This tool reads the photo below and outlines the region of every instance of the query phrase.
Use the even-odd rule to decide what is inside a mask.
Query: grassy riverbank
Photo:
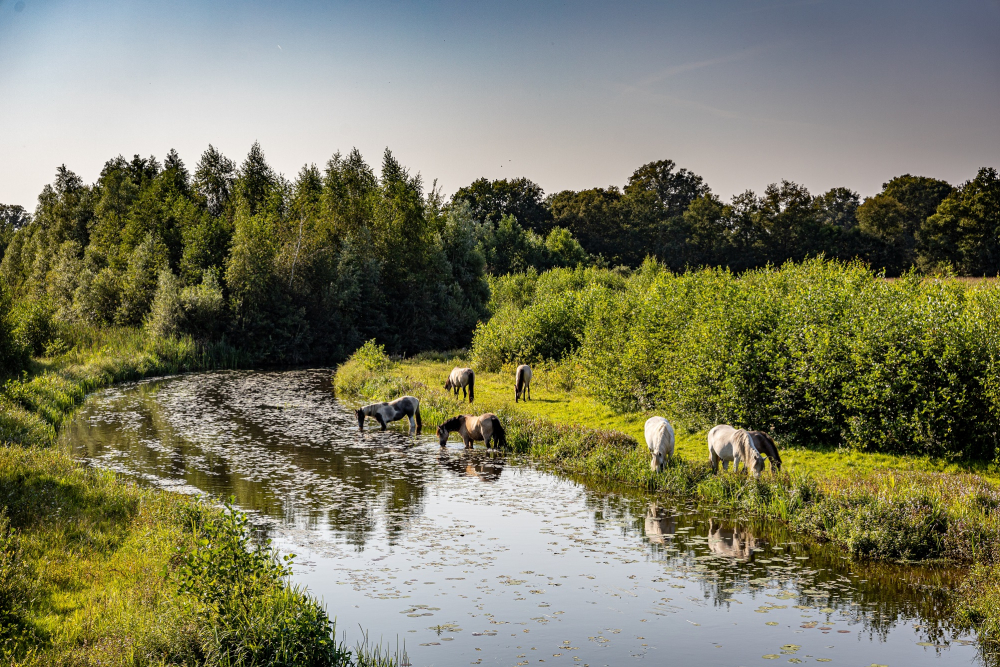
[[[945,561],[972,567],[975,574],[959,598],[957,618],[979,629],[988,642],[1000,637],[1000,588],[996,565],[1000,551],[1000,490],[993,465],[970,466],[926,457],[816,450],[790,447],[783,448],[784,472],[779,475],[765,474],[758,480],[732,475],[712,476],[707,460],[704,433],[678,428],[675,460],[662,474],[650,471],[641,433],[647,413],[616,414],[575,388],[572,368],[546,364],[536,369],[531,402],[513,405],[512,370],[477,373],[476,402],[472,407],[453,398],[441,388],[450,368],[466,361],[441,355],[424,355],[398,363],[391,362],[369,344],[338,370],[336,384],[341,395],[381,401],[408,392],[421,398],[424,423],[432,427],[449,415],[490,411],[500,414],[507,426],[509,446],[515,452],[592,479],[682,496],[696,497],[746,515],[783,520],[796,529],[838,544],[858,559]]]
[[[31,362],[27,371],[3,384],[0,396],[0,663],[16,665],[152,665],[175,664],[236,665],[393,665],[389,657],[363,646],[351,652],[334,640],[334,624],[319,601],[287,583],[288,563],[254,540],[245,518],[237,512],[199,503],[190,498],[127,483],[108,472],[83,467],[70,456],[68,444],[58,441],[59,430],[90,391],[122,381],[194,370],[237,366],[246,359],[225,344],[206,347],[187,339],[154,339],[135,329],[62,328],[54,354]]]

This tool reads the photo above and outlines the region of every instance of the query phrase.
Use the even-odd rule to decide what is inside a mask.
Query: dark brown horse
[[[750,436],[753,438],[756,449],[762,454],[766,456],[770,463],[771,471],[774,472],[780,471],[782,463],[781,459],[774,441],[767,433],[760,431],[750,431]]]
[[[466,448],[471,450],[474,441],[483,441],[488,449],[493,442],[497,448],[505,448],[507,444],[505,431],[496,415],[491,413],[485,413],[479,416],[469,415],[459,415],[446,421],[437,428],[440,446],[445,447],[450,433],[458,431]]]

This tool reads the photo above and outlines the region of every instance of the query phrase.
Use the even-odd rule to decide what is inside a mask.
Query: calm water
[[[364,627],[371,639],[404,646],[412,665],[622,665],[633,664],[764,665],[824,662],[836,665],[936,666],[982,664],[971,638],[952,631],[940,615],[947,601],[936,591],[952,574],[943,570],[850,564],[834,550],[802,542],[776,525],[733,522],[720,514],[635,494],[596,489],[481,449],[466,453],[456,441],[442,451],[432,435],[412,437],[401,429],[359,434],[353,414],[333,397],[329,370],[274,372],[223,372],[186,375],[119,386],[91,397],[67,432],[79,457],[145,483],[177,491],[235,497],[238,506],[252,513],[282,550],[297,553],[294,578],[324,600],[352,644]]]

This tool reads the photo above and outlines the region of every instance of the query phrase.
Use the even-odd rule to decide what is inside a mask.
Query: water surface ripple
[[[253,515],[282,550],[297,553],[294,579],[324,600],[350,642],[365,628],[373,639],[404,646],[412,665],[624,665],[642,661],[675,665],[748,665],[813,663],[901,666],[982,664],[972,639],[947,627],[945,595],[952,573],[942,569],[848,563],[836,550],[803,542],[776,524],[739,522],[680,503],[663,503],[638,493],[599,490],[484,450],[464,451],[456,441],[441,451],[433,435],[411,436],[401,428],[359,435],[353,413],[333,397],[329,369],[271,372],[218,372],[184,375],[117,386],[92,396],[66,431],[78,457],[144,483],[182,492],[235,496],[237,505]]]

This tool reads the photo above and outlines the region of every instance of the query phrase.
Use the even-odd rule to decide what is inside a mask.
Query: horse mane
[[[466,415],[459,415],[445,421],[440,427],[446,430],[454,431],[459,429],[462,421]]]

